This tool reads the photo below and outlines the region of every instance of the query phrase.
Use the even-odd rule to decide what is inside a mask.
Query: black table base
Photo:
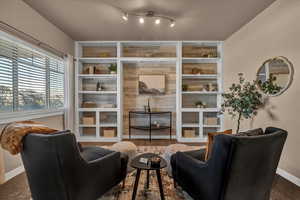
[[[159,187],[161,200],[165,200],[164,195],[162,181],[160,170],[161,169],[157,169],[155,170],[156,172],[157,178]],[[135,200],[136,199],[136,195],[138,188],[139,181],[141,172],[142,169],[137,169],[136,179],[135,180],[134,187],[132,195],[132,200]],[[149,188],[150,174],[150,170],[147,170],[147,178],[146,183],[147,189]]]
[[[167,162],[160,156],[156,154],[150,153],[145,153],[137,156],[132,160],[130,165],[137,170],[136,177],[133,190],[132,196],[132,200],[135,200],[138,188],[139,181],[141,173],[142,170],[146,170],[147,176],[146,185],[147,189],[149,189],[150,173],[151,170],[156,172],[157,179],[159,187],[160,194],[161,200],[165,200],[164,196],[162,180],[161,175],[161,169],[167,167]],[[152,158],[160,158],[160,164],[157,166],[152,166],[148,164],[142,163],[140,161],[141,158],[151,159]]]

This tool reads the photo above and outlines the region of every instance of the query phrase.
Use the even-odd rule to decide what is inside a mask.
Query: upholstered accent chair
[[[95,200],[100,197],[114,186],[118,184],[125,178],[128,158],[122,155],[118,152],[112,151],[98,147],[84,147],[80,149],[73,134],[68,131],[47,135],[35,134],[31,134],[25,137],[23,141],[23,150],[21,153],[29,184],[33,200]]]
[[[175,182],[180,186],[192,197],[197,200],[269,200],[272,184],[285,141],[287,136],[287,132],[281,129],[270,127],[268,127],[263,134],[254,136],[242,135],[237,136],[233,135],[219,135],[215,136],[211,156],[206,162],[204,162],[205,154],[205,150],[188,152],[178,152],[172,156],[171,161],[173,177]]]

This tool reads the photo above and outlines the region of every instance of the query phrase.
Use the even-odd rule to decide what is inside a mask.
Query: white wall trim
[[[7,182],[9,180],[22,173],[25,171],[23,164],[22,166],[20,166],[6,173],[5,174],[5,182]]]
[[[282,169],[278,168],[277,167],[277,171],[276,173],[289,181],[293,183],[299,187],[300,187],[300,178],[297,177],[293,175]]]
[[[17,112],[13,112],[0,114],[0,124],[11,123],[9,122],[28,120],[41,118],[48,117],[62,115],[64,114],[64,110],[62,109],[58,109],[60,110],[43,110],[31,111]]]

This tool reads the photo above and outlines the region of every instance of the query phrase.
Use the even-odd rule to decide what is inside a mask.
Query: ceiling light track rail
[[[144,24],[145,22],[145,18],[153,18],[156,25],[160,24],[162,20],[165,20],[169,22],[169,25],[172,29],[175,25],[175,19],[171,17],[159,14],[157,14],[153,11],[141,12],[127,12],[122,10],[123,13],[122,18],[124,21],[128,21],[130,17],[137,17],[139,18],[139,22],[140,24]]]

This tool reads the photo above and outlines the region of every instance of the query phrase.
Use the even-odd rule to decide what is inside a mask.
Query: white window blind
[[[40,53],[36,50],[25,47],[15,42],[0,38],[0,113],[51,109],[59,109],[64,107],[64,63],[63,59],[53,57]]]
[[[50,107],[53,108],[58,108],[63,107],[64,103],[64,63],[61,61],[53,59],[51,59],[49,60],[50,72]]]
[[[2,40],[0,40],[0,72],[1,70],[0,77],[0,112],[9,112],[13,111],[13,62],[15,53],[14,50],[13,46],[9,43]]]

